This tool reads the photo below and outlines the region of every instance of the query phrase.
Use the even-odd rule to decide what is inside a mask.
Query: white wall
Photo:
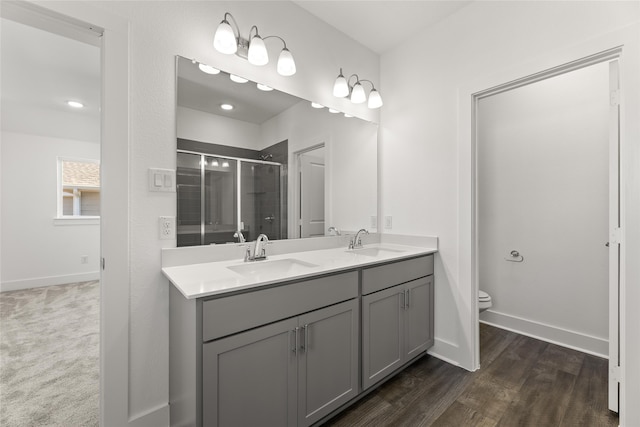
[[[100,143],[89,142],[2,131],[1,150],[2,211],[1,215],[2,253],[1,290],[4,291],[98,279],[100,250],[99,243],[99,222],[94,220],[89,224],[72,224],[68,221],[54,221],[57,215],[57,160],[58,156],[100,160]],[[88,264],[81,264],[81,256],[88,256]]]
[[[376,81],[379,74],[378,56],[290,2],[236,2],[200,1],[178,2],[106,2],[43,2],[39,4],[71,15],[96,19],[102,9],[128,20],[129,58],[130,123],[129,132],[130,198],[128,207],[129,245],[130,254],[128,347],[125,351],[128,358],[110,366],[127,369],[128,397],[125,411],[130,424],[153,425],[158,416],[167,424],[168,392],[168,281],[161,275],[160,248],[175,247],[175,241],[158,239],[158,216],[175,216],[176,202],[174,193],[151,193],[147,191],[147,170],[151,167],[175,169],[176,156],[175,55],[191,58],[279,89],[376,122],[379,113],[332,96],[331,89],[339,67],[356,70]],[[257,25],[262,33],[281,35],[296,59],[298,73],[290,78],[279,76],[275,71],[275,64],[256,68],[240,58],[217,53],[212,47],[213,33],[226,10],[232,13],[246,36],[251,25]]]
[[[393,215],[393,232],[439,236],[440,249],[435,265],[436,285],[435,352],[461,364],[469,369],[475,369],[473,346],[476,325],[472,317],[473,284],[471,279],[474,269],[471,257],[471,178],[473,153],[470,148],[471,122],[471,89],[481,90],[555,66],[616,46],[622,39],[626,46],[623,68],[623,110],[629,119],[623,120],[623,139],[626,145],[623,166],[627,172],[625,189],[627,226],[625,237],[628,283],[626,320],[627,324],[625,358],[640,360],[640,341],[631,332],[640,322],[637,310],[631,311],[630,295],[639,298],[640,273],[637,261],[640,256],[640,237],[637,219],[640,215],[639,134],[637,118],[640,113],[638,47],[637,30],[619,37],[608,33],[639,21],[639,4],[634,2],[475,2],[432,28],[422,31],[419,39],[409,41],[381,56],[381,86],[385,94],[385,105],[382,109],[381,153],[382,215]],[[631,403],[640,401],[640,366],[632,361],[625,369],[628,377],[622,387],[628,399],[626,425],[640,425],[640,410]],[[412,191],[401,191],[410,183]],[[485,87],[477,83],[490,82]]]
[[[178,106],[176,123],[177,131],[177,137],[192,140],[256,150],[260,150],[260,125],[208,113],[184,107]]]
[[[608,353],[608,248],[609,172],[609,64],[604,62],[480,99],[477,112],[478,206],[478,248],[480,289],[489,293],[493,300],[493,307],[479,316],[488,323],[606,357]],[[524,262],[509,262],[511,250],[518,250]]]

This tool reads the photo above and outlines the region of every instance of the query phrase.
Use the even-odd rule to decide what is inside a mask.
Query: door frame
[[[614,48],[584,58],[508,82],[473,94],[472,109],[473,130],[472,139],[474,158],[474,234],[473,238],[475,250],[473,261],[475,265],[474,274],[474,289],[479,290],[478,234],[479,230],[477,226],[478,216],[477,189],[478,182],[477,121],[480,100],[557,76],[598,64],[609,63],[608,87],[611,95],[608,119],[609,134],[608,145],[609,158],[608,163],[609,184],[608,189],[608,223],[610,239],[608,268],[609,288],[608,318],[609,342],[609,409],[615,412],[619,412],[618,397],[620,348],[618,338],[620,325],[619,310],[619,290],[620,240],[616,230],[620,230],[620,183],[619,152],[619,86],[618,63],[621,53],[621,48]],[[476,339],[475,353],[478,365],[480,364],[479,353],[479,324],[475,331]],[[479,322],[479,313],[476,308],[473,313]],[[477,308],[477,298],[474,302]]]
[[[291,171],[290,176],[293,180],[292,192],[290,197],[291,207],[293,213],[290,218],[289,238],[301,238],[300,228],[301,210],[300,206],[301,200],[300,194],[301,190],[301,181],[300,177],[301,169],[301,156],[315,150],[324,148],[325,152],[324,156],[325,164],[325,225],[327,222],[327,214],[328,208],[327,203],[329,186],[328,188],[327,181],[328,169],[327,171],[328,145],[326,140],[322,139],[321,142],[317,142],[302,149],[298,150],[293,153],[293,160],[291,163]]]
[[[130,259],[129,224],[130,211],[129,112],[129,26],[128,21],[107,11],[82,2],[12,1],[2,1],[2,17],[7,13],[18,13],[30,21],[30,25],[44,29],[63,24],[69,28],[76,27],[81,32],[94,31],[102,34],[101,53],[101,210],[100,233],[101,267],[100,282],[100,426],[129,425],[131,421],[129,414],[129,321]]]

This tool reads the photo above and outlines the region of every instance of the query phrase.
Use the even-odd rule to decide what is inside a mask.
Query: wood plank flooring
[[[481,368],[478,372],[469,372],[429,356],[421,359],[338,416],[324,424],[334,427],[380,426],[502,427],[525,426],[538,427],[559,426],[602,427],[618,425],[618,416],[607,409],[607,360],[486,325],[480,324]]]

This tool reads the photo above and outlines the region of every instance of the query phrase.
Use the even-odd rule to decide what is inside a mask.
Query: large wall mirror
[[[377,125],[324,108],[316,108],[308,101],[219,70],[202,67],[196,62],[177,56],[177,166],[176,173],[178,246],[217,244],[254,240],[260,234],[265,234],[271,240],[329,235],[329,227],[351,231],[370,226],[377,209]]]

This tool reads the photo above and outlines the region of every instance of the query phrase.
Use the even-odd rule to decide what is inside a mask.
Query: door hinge
[[[610,235],[610,243],[613,244],[621,244],[622,242],[622,236],[623,236],[621,228],[617,227],[619,228],[614,228]]]
[[[102,263],[101,261],[102,266],[102,270],[106,269],[105,268],[105,258],[102,258]]]
[[[609,369],[609,378],[614,381],[620,383],[621,381],[621,373],[620,366],[610,366]]]
[[[615,90],[610,92],[610,106],[618,106],[620,102],[620,92],[619,90]]]

